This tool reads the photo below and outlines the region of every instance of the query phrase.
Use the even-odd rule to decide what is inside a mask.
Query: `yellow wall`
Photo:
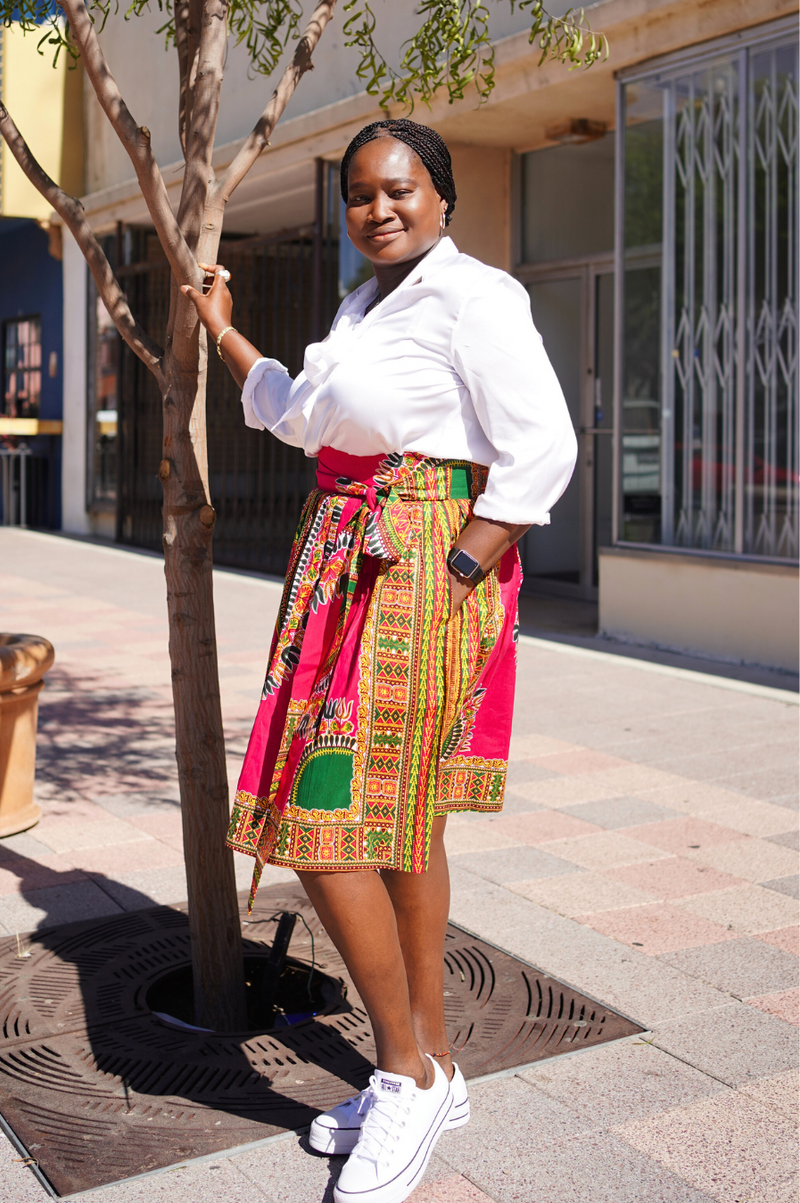
[[[510,271],[510,152],[505,149],[449,143],[457,194],[457,203],[448,232],[453,238],[459,250],[493,266]]]
[[[644,551],[617,547],[599,551],[599,622],[601,633],[633,642],[797,672],[798,661],[798,569],[794,565]]]
[[[84,190],[84,149],[82,103],[82,70],[80,65],[69,71],[69,58],[62,52],[57,67],[53,69],[51,47],[44,46],[44,55],[38,54],[37,45],[41,32],[23,34],[18,24],[0,31],[2,39],[2,100],[40,165],[68,194],[80,196]],[[3,140],[0,144],[0,212],[3,216],[35,218],[45,220],[50,217],[51,207],[26,178]]]

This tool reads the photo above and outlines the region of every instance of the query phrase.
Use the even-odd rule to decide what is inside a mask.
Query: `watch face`
[[[468,553],[459,548],[450,558],[450,562],[453,568],[464,576],[471,578],[475,571],[480,568],[479,563]]]

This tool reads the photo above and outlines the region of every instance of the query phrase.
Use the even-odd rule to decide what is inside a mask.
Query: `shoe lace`
[[[370,1080],[369,1104],[361,1129],[358,1143],[354,1151],[358,1156],[375,1163],[388,1162],[388,1153],[387,1144],[393,1144],[401,1137],[398,1128],[402,1129],[405,1125],[405,1119],[410,1112],[415,1094],[408,1098],[388,1097],[379,1091],[377,1079],[373,1076]]]

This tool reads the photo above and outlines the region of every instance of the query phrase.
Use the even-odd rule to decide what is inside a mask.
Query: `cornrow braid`
[[[447,202],[445,221],[449,225],[457,198],[452,171],[451,157],[444,141],[438,133],[431,128],[405,118],[380,120],[366,126],[358,132],[348,145],[342,161],[340,174],[342,198],[346,203],[348,195],[348,171],[354,155],[367,143],[386,134],[402,142],[415,152],[429,173],[436,192]]]

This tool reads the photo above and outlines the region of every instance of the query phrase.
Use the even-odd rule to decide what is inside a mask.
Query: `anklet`
[[[446,1052],[440,1053],[429,1053],[430,1056],[438,1059],[447,1057],[451,1055],[449,1048]]]

